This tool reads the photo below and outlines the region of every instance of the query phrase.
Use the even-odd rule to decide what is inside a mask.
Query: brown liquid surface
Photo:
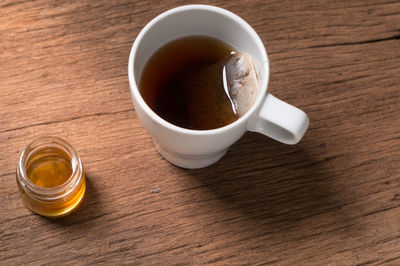
[[[233,122],[239,118],[235,113],[230,100],[224,88],[222,75],[224,64],[234,50],[232,47],[218,40],[209,37],[193,36],[172,41],[161,48],[152,56],[145,67],[141,77],[139,89],[143,98],[154,112],[167,121],[177,126],[190,129],[203,130],[220,128]]]

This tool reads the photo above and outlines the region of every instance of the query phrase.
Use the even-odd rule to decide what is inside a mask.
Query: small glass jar
[[[82,200],[86,190],[85,178],[82,164],[80,158],[77,153],[70,144],[58,137],[44,136],[32,142],[22,151],[17,168],[16,177],[18,186],[21,192],[23,201],[26,207],[37,214],[48,217],[60,217],[68,214],[78,207]]]

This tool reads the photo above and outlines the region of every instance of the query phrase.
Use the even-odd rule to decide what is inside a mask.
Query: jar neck
[[[17,168],[17,180],[22,190],[35,200],[45,202],[54,202],[66,197],[73,192],[80,183],[82,175],[83,169],[81,161],[77,153],[70,144],[60,138],[46,136],[38,139],[31,143],[22,151]],[[68,155],[72,169],[72,175],[63,183],[54,187],[42,187],[37,185],[31,181],[27,174],[27,164],[30,158],[38,151],[45,148],[56,148]]]

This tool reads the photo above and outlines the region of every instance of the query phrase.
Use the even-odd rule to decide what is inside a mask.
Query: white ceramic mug
[[[169,10],[159,15],[146,25],[137,37],[131,49],[128,67],[128,72],[131,95],[137,115],[152,138],[161,155],[173,164],[185,168],[198,168],[205,167],[214,163],[222,157],[230,146],[234,143],[247,131],[255,131],[287,144],[295,144],[300,141],[309,126],[309,119],[303,111],[278,99],[266,91],[269,78],[269,64],[266,51],[262,41],[250,25],[236,15],[224,9],[206,5],[188,5]],[[179,127],[167,122],[155,113],[146,103],[142,97],[138,88],[141,75],[148,60],[160,47],[173,40],[183,37],[194,35],[209,36],[221,40],[242,52],[250,54],[254,59],[258,75],[259,89],[257,98],[254,104],[247,113],[234,122],[221,128],[209,130],[192,130]]]

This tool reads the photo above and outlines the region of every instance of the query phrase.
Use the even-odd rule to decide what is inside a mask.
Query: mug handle
[[[266,98],[258,114],[254,119],[249,122],[248,127],[248,131],[258,132],[278,141],[287,144],[296,144],[301,140],[309,125],[309,118],[303,111],[275,97],[271,93],[267,93]]]

